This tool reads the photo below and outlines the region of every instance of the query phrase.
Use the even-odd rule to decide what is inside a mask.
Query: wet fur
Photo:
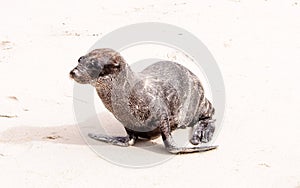
[[[112,101],[112,90],[117,79],[124,81],[134,74],[119,53],[110,49],[97,49],[84,56],[79,59],[79,65],[71,71],[70,76],[76,81],[83,84],[89,84],[93,85],[106,108],[123,124],[130,138],[136,138],[138,137],[150,139],[155,138],[161,135],[168,150],[173,153],[182,152],[192,152],[197,150],[194,148],[179,148],[175,147],[170,133],[179,126],[184,128],[188,126],[193,126],[199,121],[198,127],[193,136],[197,136],[195,144],[204,133],[204,128],[209,127],[214,113],[214,109],[211,104],[204,96],[204,91],[200,82],[195,75],[181,65],[173,62],[166,62],[176,66],[180,70],[185,72],[192,81],[193,86],[196,91],[199,91],[198,96],[200,98],[198,105],[193,108],[198,112],[199,116],[195,117],[193,121],[188,122],[188,125],[178,123],[178,115],[182,102],[179,96],[178,89],[163,80],[151,79],[144,79],[137,81],[132,88],[126,88],[131,90],[128,98],[130,111],[124,113],[129,113],[137,119],[138,125],[133,126],[130,122],[127,116],[122,115],[114,109]],[[141,72],[150,75],[155,70],[155,66],[161,66],[157,64]],[[197,147],[198,151],[204,151],[204,147]],[[157,105],[154,101],[159,100],[159,104],[163,104],[163,106]],[[213,149],[215,148],[206,148],[206,150]],[[102,138],[98,140],[103,140]]]

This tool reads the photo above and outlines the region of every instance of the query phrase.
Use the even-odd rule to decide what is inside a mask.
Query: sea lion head
[[[111,49],[106,48],[102,48],[100,49],[96,49],[83,56],[81,56],[78,60],[78,64],[75,68],[71,70],[70,75],[70,77],[80,84],[88,84],[98,80],[98,78],[107,76],[112,75],[116,75],[121,69],[125,63],[124,59],[123,59],[119,53]]]

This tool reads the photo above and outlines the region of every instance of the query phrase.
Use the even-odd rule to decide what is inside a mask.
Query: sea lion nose
[[[73,70],[71,70],[69,74],[71,78],[74,78],[76,73],[75,72],[77,71],[75,67]]]

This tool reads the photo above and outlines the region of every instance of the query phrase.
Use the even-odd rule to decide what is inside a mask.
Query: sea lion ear
[[[112,59],[112,63],[115,67],[119,67],[120,65],[124,63],[124,59],[118,54],[119,55],[115,55]]]

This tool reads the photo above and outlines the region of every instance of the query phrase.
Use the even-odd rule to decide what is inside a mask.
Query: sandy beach
[[[35,0],[23,1],[1,1],[0,12],[0,172],[0,187],[195,187],[279,187],[300,188],[300,124],[297,116],[300,111],[299,65],[300,55],[300,0],[275,1],[270,0],[260,1],[233,0],[215,1],[183,1],[179,0],[171,1],[113,1],[103,0],[75,1],[67,0],[39,1]],[[69,71],[76,66],[78,58],[82,55],[99,39],[110,32],[123,26],[144,22],[161,22],[175,25],[185,29],[197,36],[207,47],[215,58],[222,73],[226,90],[226,111],[221,130],[215,143],[219,149],[208,152],[174,156],[161,164],[145,168],[128,168],[111,163],[97,155],[85,142],[79,130],[73,107],[73,91],[74,83],[69,77]],[[151,142],[138,144],[130,150],[154,144],[156,149],[142,152],[164,153],[161,138]]]

